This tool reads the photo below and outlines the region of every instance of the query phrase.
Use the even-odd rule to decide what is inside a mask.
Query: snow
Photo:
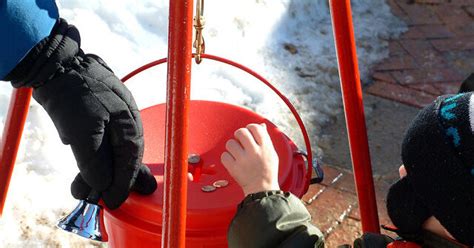
[[[206,1],[205,10],[206,25],[204,31],[207,53],[221,56],[242,63],[264,76],[286,95],[298,109],[311,135],[315,153],[320,156],[324,153],[317,146],[319,132],[341,111],[341,98],[330,16],[327,1],[301,0],[254,0],[250,1]],[[70,195],[68,186],[78,171],[69,148],[61,144],[53,124],[42,108],[33,101],[25,129],[4,212],[0,220],[0,243],[5,247],[83,247],[98,245],[57,230],[54,226],[59,217],[70,211],[78,203]],[[82,35],[82,47],[86,52],[99,54],[120,77],[144,64],[167,55],[168,0],[121,0],[60,0],[59,4],[61,16],[78,27]],[[236,69],[213,61],[205,60],[199,65],[193,64],[192,98],[222,101],[247,107],[270,119],[299,144],[303,144],[302,138],[290,113],[278,98],[258,81]],[[353,15],[362,82],[367,83],[371,66],[388,55],[387,39],[395,37],[405,30],[405,25],[390,13],[390,9],[384,0],[369,0],[365,1],[352,1]],[[127,83],[141,108],[165,101],[166,66],[162,65],[148,72],[141,74]],[[3,128],[11,91],[9,83],[0,83],[0,128]]]

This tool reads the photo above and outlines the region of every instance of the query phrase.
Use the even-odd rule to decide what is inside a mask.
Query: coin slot
[[[193,178],[193,182],[199,182],[199,180],[202,174],[202,164],[200,163],[201,164],[193,165],[194,169],[193,174],[192,172]]]
[[[188,172],[192,174],[193,178],[192,182],[199,182],[202,175],[214,175],[217,173],[216,166],[215,164],[207,165],[203,165],[202,161],[196,164],[192,164],[188,163]]]

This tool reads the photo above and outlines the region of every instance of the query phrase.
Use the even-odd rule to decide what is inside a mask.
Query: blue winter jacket
[[[58,10],[55,0],[0,0],[0,80],[4,78],[27,54],[36,44],[49,35],[56,22],[59,17]]]

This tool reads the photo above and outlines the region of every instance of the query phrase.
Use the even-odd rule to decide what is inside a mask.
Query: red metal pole
[[[24,126],[28,112],[32,92],[32,88],[23,88],[21,89],[15,89],[12,94],[3,132],[0,148],[0,216],[2,215],[11,177],[13,170]]]
[[[167,248],[172,248],[185,247],[186,218],[187,200],[187,168],[188,146],[188,112],[190,96],[190,89],[192,50],[193,0],[170,0],[168,44],[168,67],[167,90],[166,127],[164,182],[163,217],[162,247]]]
[[[363,232],[380,232],[376,201],[371,166],[364,112],[357,58],[353,26],[352,20],[350,0],[329,0],[338,60],[339,72],[348,133],[349,142],[359,204]]]

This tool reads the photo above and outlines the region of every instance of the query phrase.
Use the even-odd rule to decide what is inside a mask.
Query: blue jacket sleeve
[[[59,17],[58,10],[55,0],[0,0],[0,80],[2,80],[26,55],[36,44],[49,35],[56,22]]]

